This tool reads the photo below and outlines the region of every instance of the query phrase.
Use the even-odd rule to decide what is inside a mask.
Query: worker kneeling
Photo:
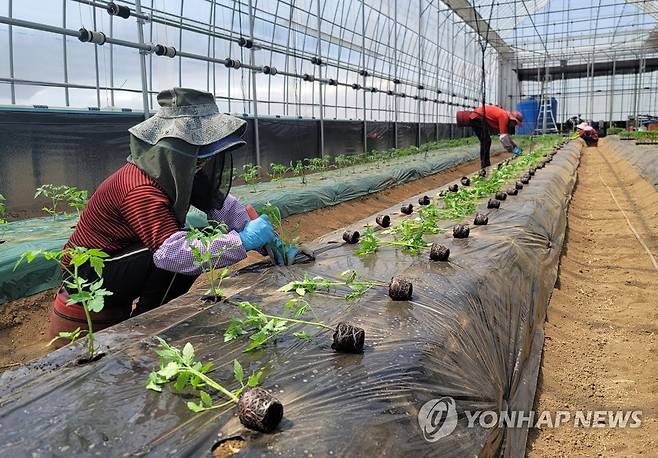
[[[193,249],[204,250],[202,245],[186,239],[185,220],[191,205],[205,212],[209,220],[226,224],[229,232],[216,238],[210,247],[218,267],[231,265],[245,258],[248,250],[258,250],[269,244],[277,245],[277,238],[271,223],[265,215],[251,221],[244,207],[229,193],[233,177],[232,151],[244,144],[245,120],[219,113],[213,94],[182,88],[176,88],[159,93],[157,99],[162,109],[154,116],[130,129],[130,156],[124,165],[101,184],[91,198],[65,248],[80,247],[100,249],[109,254],[102,275],[104,288],[111,291],[101,312],[91,314],[94,330],[102,329],[159,306],[187,292],[203,269],[194,262]],[[67,305],[68,292],[62,286],[52,311],[49,333],[51,338],[63,331],[71,331],[77,328],[87,329],[84,311],[80,304]],[[91,266],[85,264],[78,269],[78,274],[90,281],[99,280]],[[70,259],[62,259],[64,267],[69,267]]]
[[[585,122],[583,122],[577,126],[577,133],[579,137],[583,139],[588,147],[598,146],[598,134],[596,130],[591,126]]]
[[[496,106],[490,105],[478,108],[474,111],[465,111],[457,112],[457,125],[460,127],[471,127],[478,138],[480,142],[480,154],[481,168],[484,169],[490,165],[491,132],[500,134],[500,140],[507,151],[517,155],[522,154],[523,150],[514,143],[510,135],[514,133],[515,127],[523,124],[523,115],[519,112],[508,112]]]

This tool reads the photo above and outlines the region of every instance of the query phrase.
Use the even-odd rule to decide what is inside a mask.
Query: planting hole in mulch
[[[488,216],[484,214],[478,213],[477,212],[474,218],[474,225],[487,225],[488,223]]]
[[[386,228],[390,226],[390,216],[388,215],[380,215],[376,217],[376,223],[380,226],[384,228]]]
[[[438,196],[441,198],[445,197],[447,195],[448,191],[446,190],[441,190],[440,192],[439,190]]]
[[[470,186],[471,181],[469,177],[465,176],[463,177],[462,177],[460,181],[463,187],[464,186]]]
[[[389,287],[389,297],[396,301],[406,301],[411,299],[413,291],[413,286],[411,282],[403,278],[399,277],[393,277],[390,282]]]
[[[509,195],[516,196],[518,193],[518,189],[515,188],[517,187],[511,187],[505,192]]]
[[[500,191],[495,194],[495,198],[498,200],[502,201],[506,200],[507,196],[507,193],[502,191]]]
[[[443,262],[448,261],[450,254],[450,249],[440,244],[432,243],[430,250],[430,259],[433,261],[441,261]]]
[[[450,192],[457,192],[459,188],[460,187],[456,184],[453,184],[449,186],[448,189]]]
[[[468,225],[458,224],[453,227],[453,237],[456,238],[468,238],[470,233],[470,228]]]
[[[349,244],[357,244],[360,238],[360,233],[357,231],[345,231],[342,236],[343,240]]]
[[[339,322],[333,335],[333,341],[331,348],[339,352],[346,353],[362,353],[365,339],[365,333],[364,329],[351,325],[345,322]]]
[[[524,186],[522,182],[521,181],[517,181],[515,184],[515,188],[518,190],[524,189],[523,188]]]
[[[238,403],[238,415],[241,422],[244,426],[250,429],[268,433],[274,430],[280,422],[283,416],[283,406],[279,400],[274,397],[266,390],[260,387],[256,387],[250,389],[243,393]]]
[[[230,457],[238,453],[245,445],[245,440],[240,436],[234,436],[224,439],[223,439],[214,444],[211,450],[213,458],[225,458]]]
[[[79,365],[83,365],[95,362],[99,360],[105,356],[105,353],[101,352],[95,354],[92,358],[85,357],[81,358],[80,358],[75,362]]]
[[[494,208],[499,208],[501,203],[500,200],[494,198],[490,198],[492,199],[489,199],[487,204],[487,208],[493,209]]]
[[[405,206],[402,206],[400,211],[404,214],[408,215],[412,213],[413,213],[413,204],[409,204]]]
[[[418,203],[422,206],[430,205],[431,201],[429,197],[430,196],[425,195],[418,199]]]

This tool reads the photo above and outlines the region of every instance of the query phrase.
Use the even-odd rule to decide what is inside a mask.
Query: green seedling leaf
[[[208,407],[212,406],[212,399],[210,395],[206,392],[204,391],[200,391],[199,394],[200,394],[201,404],[206,407]]]
[[[233,370],[235,380],[239,382],[242,386],[243,385],[244,375],[243,367],[237,359],[235,359],[234,362],[234,372]]]
[[[187,342],[183,348],[182,352],[183,362],[186,364],[192,364],[195,355],[194,353],[194,349],[191,343]]]
[[[147,389],[158,392],[162,392],[162,388],[160,384],[159,385],[160,378],[156,372],[152,371],[149,375],[147,381],[146,389]]]
[[[204,407],[192,401],[188,401],[187,404],[188,409],[195,413],[198,413],[204,411],[205,409]]]
[[[311,339],[311,335],[308,332],[304,331],[298,331],[293,333],[293,336],[301,340],[309,340]]]
[[[264,371],[260,370],[251,374],[249,377],[247,381],[247,386],[250,388],[256,387],[256,386],[260,385],[260,381],[262,377]]]
[[[169,380],[175,376],[178,372],[180,365],[174,361],[170,361],[166,366],[158,371],[156,374],[167,380]]]

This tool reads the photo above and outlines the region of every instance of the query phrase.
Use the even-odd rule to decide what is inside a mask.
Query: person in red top
[[[586,122],[583,122],[577,126],[577,133],[579,137],[583,139],[588,147],[598,146],[598,135],[597,131]]]
[[[97,330],[113,325],[133,315],[153,309],[186,292],[205,267],[196,263],[193,254],[196,249],[203,252],[206,248],[197,241],[188,240],[185,228],[187,213],[192,205],[207,214],[208,220],[225,224],[228,232],[214,239],[209,249],[215,268],[231,265],[245,258],[248,250],[261,250],[266,245],[276,245],[278,240],[267,216],[251,220],[244,207],[229,193],[233,176],[232,152],[246,143],[242,139],[246,126],[245,120],[219,113],[213,94],[184,88],[175,88],[160,92],[157,98],[161,108],[154,116],[130,129],[130,153],[127,163],[105,180],[94,193],[64,248],[82,247],[99,249],[110,255],[103,270],[103,287],[113,294],[106,296],[104,310],[92,314],[92,323]],[[49,333],[53,338],[63,331],[87,328],[84,311],[80,304],[68,304],[68,292],[62,286],[52,312]],[[79,275],[90,281],[98,281],[98,276],[88,263],[79,267]],[[71,259],[64,257],[62,263],[66,271]]]
[[[468,115],[468,126],[470,126],[480,141],[480,157],[482,170],[491,165],[490,160],[491,138],[491,132],[496,133],[500,135],[500,140],[507,151],[512,152],[517,155],[522,154],[522,149],[514,143],[510,135],[514,133],[515,126],[523,124],[523,115],[519,112],[509,112],[499,107],[492,105],[487,105],[478,108]],[[486,123],[483,121],[486,116]]]

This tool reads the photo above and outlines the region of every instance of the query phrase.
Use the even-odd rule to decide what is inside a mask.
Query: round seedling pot
[[[360,238],[360,233],[357,231],[345,231],[342,236],[343,240],[349,244],[357,244]]]
[[[495,194],[495,198],[498,200],[502,201],[506,200],[507,196],[507,193],[502,191],[500,191]]]
[[[515,196],[518,194],[518,189],[515,188],[517,187],[510,187],[506,192],[508,195]]]
[[[413,213],[413,204],[409,204],[405,206],[402,206],[400,211],[404,214],[408,215],[412,213]]]
[[[474,218],[474,225],[487,225],[488,223],[488,216],[484,214],[478,213],[477,212]]]
[[[351,325],[345,322],[339,322],[333,335],[333,341],[331,348],[338,352],[347,353],[362,353],[365,339],[365,333],[364,329]]]
[[[487,208],[493,209],[495,208],[499,208],[500,206],[500,200],[493,198],[488,199]]]
[[[450,192],[457,192],[459,188],[460,187],[456,184],[453,184],[449,186],[448,189]]]
[[[521,181],[517,181],[515,184],[515,188],[518,190],[519,190],[523,189],[524,185]]]
[[[266,390],[260,387],[257,387],[246,390],[240,398],[238,404],[238,414],[240,422],[245,426],[250,429],[268,433],[274,430],[280,422],[283,416],[283,406],[279,400],[275,398]]]
[[[386,228],[390,226],[390,216],[388,215],[380,215],[376,217],[376,223],[380,226],[384,228]]]
[[[418,203],[422,206],[430,205],[431,201],[429,197],[430,196],[425,195],[418,199]]]
[[[525,185],[526,184],[528,184],[530,180],[530,177],[526,175],[525,175],[520,178],[520,182]]]
[[[400,277],[393,277],[390,282],[389,287],[389,297],[395,301],[406,301],[411,299],[413,291],[413,286],[410,281]]]
[[[466,225],[458,224],[453,227],[453,237],[456,238],[468,238],[468,237],[470,233],[470,229],[468,225]]]
[[[527,174],[531,176],[534,176],[536,172],[534,168],[530,168],[529,170],[528,168]]]
[[[442,262],[448,261],[450,254],[450,249],[440,244],[432,243],[430,250],[430,256],[429,256],[432,261],[444,261]]]
[[[464,186],[470,186],[471,182],[470,178],[466,176],[463,176],[460,181],[463,187]]]

